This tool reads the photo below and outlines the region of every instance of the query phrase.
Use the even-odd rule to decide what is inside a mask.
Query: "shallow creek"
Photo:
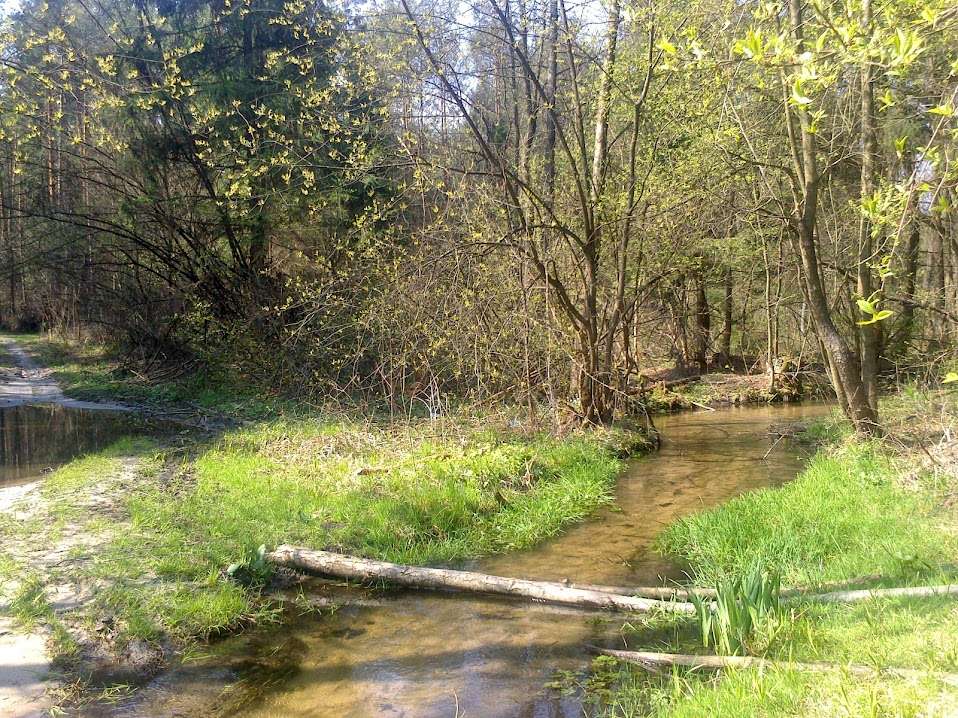
[[[138,423],[131,415],[108,411],[76,409],[59,405],[19,405],[0,408],[0,488],[25,483],[38,478],[58,466],[77,456],[103,448],[122,436],[137,432]]]
[[[160,716],[234,715],[252,718],[308,716],[319,717],[570,717],[583,715],[582,699],[547,687],[559,671],[584,672],[590,664],[589,644],[622,645],[618,633],[624,617],[597,620],[595,613],[484,597],[411,591],[371,592],[352,589],[349,595],[366,597],[368,604],[303,616],[276,628],[257,630],[215,644],[207,656],[192,659],[162,675],[125,704],[92,708],[87,715]],[[674,415],[657,419],[665,441],[660,451],[632,463],[617,485],[616,504],[537,549],[489,558],[467,564],[468,568],[505,576],[622,585],[660,584],[664,577],[681,580],[682,570],[651,551],[651,542],[665,525],[684,515],[721,502],[741,492],[790,480],[800,470],[807,452],[788,441],[779,442],[763,460],[774,441],[766,434],[770,425],[815,417],[829,411],[824,405],[745,408]]]

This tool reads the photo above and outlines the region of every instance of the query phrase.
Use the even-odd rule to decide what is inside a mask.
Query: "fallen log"
[[[947,585],[889,588],[871,588],[848,590],[828,590],[832,589],[842,589],[881,579],[879,575],[861,577],[840,582],[822,584],[814,587],[801,587],[782,589],[779,594],[782,599],[789,601],[804,601],[826,603],[856,602],[873,598],[928,597],[947,595],[958,595],[958,585]],[[629,596],[637,596],[661,600],[688,601],[693,595],[704,599],[714,599],[717,595],[715,588],[647,587],[631,587],[590,584],[579,584],[565,582],[566,586]]]
[[[919,679],[932,677],[958,686],[958,674],[942,672],[892,667],[875,668],[858,664],[842,664],[823,662],[786,662],[746,656],[690,655],[640,651],[627,651],[596,648],[597,652],[653,671],[660,667],[686,667],[694,669],[719,670],[730,668],[786,669],[807,672],[821,672],[843,671],[853,676],[867,678],[881,676],[891,676],[910,679]]]
[[[935,586],[927,586],[850,590],[816,594],[799,594],[789,598],[820,603],[850,603],[877,598],[919,598],[941,596],[958,596],[958,585],[939,585]]]
[[[563,583],[571,587],[600,591],[630,596],[638,596],[666,600],[688,601],[692,595],[702,598],[714,598],[718,595],[716,589],[711,587],[653,586],[634,586],[630,587],[580,583],[572,583],[567,579]],[[840,581],[819,584],[811,587],[796,587],[782,589],[779,594],[782,599],[853,588],[864,584],[881,580],[883,576],[876,574],[871,574]]]
[[[565,581],[561,584],[573,588],[627,596],[634,596],[659,600],[674,601],[688,601],[693,594],[702,598],[715,598],[718,592],[713,588],[685,588],[677,586],[672,587],[638,586],[629,587],[582,583],[574,583]]]
[[[317,574],[363,581],[382,580],[398,585],[416,588],[462,591],[519,597],[535,600],[582,607],[637,612],[659,611],[695,615],[695,607],[690,603],[627,596],[573,587],[557,582],[544,582],[510,578],[458,570],[409,566],[292,546],[284,545],[266,554],[265,558],[274,564]]]

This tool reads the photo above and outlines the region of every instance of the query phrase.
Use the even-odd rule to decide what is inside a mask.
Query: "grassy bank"
[[[0,562],[1,579],[20,575],[18,606],[29,605],[34,619],[72,626],[84,639],[108,641],[119,655],[132,643],[186,642],[275,617],[265,568],[257,558],[258,546],[289,542],[407,563],[440,563],[527,547],[550,537],[609,501],[625,455],[650,448],[641,434],[608,430],[557,436],[545,431],[526,431],[509,414],[465,413],[439,419],[382,420],[322,412],[273,397],[254,397],[255,411],[238,410],[210,431],[173,431],[153,439],[125,440],[93,456],[81,457],[46,478],[28,517],[0,523],[0,536],[7,545],[40,545],[59,561],[61,548],[76,558],[63,569],[34,570],[25,554]],[[67,394],[87,398],[134,397],[155,402],[185,398],[224,411],[242,396],[208,387],[209,395],[191,393],[183,382],[132,390],[141,382],[116,373],[103,354],[33,339],[29,346],[42,362],[53,367]],[[54,617],[37,587],[42,582],[49,600],[66,583],[95,587],[88,601]],[[96,628],[103,616],[111,617],[108,632]]]
[[[886,440],[865,442],[847,436],[839,423],[823,432],[833,437],[797,480],[780,488],[756,491],[674,524],[661,535],[660,549],[688,562],[695,584],[707,586],[761,564],[780,573],[785,585],[805,586],[866,577],[865,586],[901,586],[956,582],[955,562],[958,557],[958,517],[954,509],[958,488],[958,452],[950,438],[958,413],[954,396],[915,393],[888,402],[884,408],[892,434]],[[610,716],[878,716],[936,716],[958,705],[958,689],[931,678],[915,681],[884,676],[873,679],[851,678],[840,670],[825,674],[805,674],[792,670],[740,670],[713,676],[682,670],[660,678],[602,659],[592,680],[602,687],[601,711]],[[782,612],[762,620],[744,648],[747,653],[781,661],[820,661],[958,672],[958,603],[953,598],[874,600],[848,605],[788,604]],[[626,632],[632,648],[683,653],[706,653],[694,622],[653,619]]]
[[[406,563],[436,563],[529,546],[552,535],[609,500],[621,462],[599,442],[587,437],[559,440],[543,436],[526,439],[490,431],[442,436],[426,425],[382,428],[345,422],[302,419],[273,421],[229,432],[195,458],[181,463],[169,478],[131,496],[127,504],[133,530],[115,538],[106,553],[103,570],[112,575],[154,575],[175,587],[172,596],[156,602],[154,590],[125,592],[119,604],[151,615],[163,630],[202,636],[235,625],[265,606],[258,600],[256,547],[287,542],[337,550]],[[223,569],[233,563],[243,563],[253,585],[244,586],[223,576]]]

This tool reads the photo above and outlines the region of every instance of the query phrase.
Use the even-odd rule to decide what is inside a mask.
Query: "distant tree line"
[[[773,393],[784,372],[817,365],[826,372],[845,412],[862,432],[880,431],[877,398],[882,374],[936,375],[953,366],[958,307],[955,140],[958,133],[958,9],[944,0],[735,2],[720,0],[568,3],[563,0],[477,0],[467,5],[427,0],[336,5],[298,0],[29,1],[4,24],[0,84],[0,250],[3,324],[111,340],[138,362],[165,364],[191,358],[267,383],[325,393],[339,391],[443,409],[450,396],[545,404],[587,423],[607,422],[635,407],[648,383],[668,368],[686,373],[731,368],[767,372]]]

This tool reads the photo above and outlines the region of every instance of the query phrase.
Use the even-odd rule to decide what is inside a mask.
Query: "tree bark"
[[[711,314],[706,291],[704,272],[700,269],[693,274],[695,298],[694,322],[695,332],[694,350],[695,354],[694,359],[700,371],[704,373],[708,371],[708,351],[711,335]]]
[[[727,267],[725,272],[724,283],[723,314],[723,325],[721,339],[720,351],[723,358],[723,362],[731,364],[731,352],[733,321],[733,275],[731,267]]]
[[[923,598],[945,596],[958,596],[958,585],[945,585],[889,588],[854,589],[847,587],[881,579],[880,575],[873,575],[812,587],[799,587],[782,589],[779,594],[780,598],[788,602],[839,603],[854,603],[872,599],[893,598]],[[688,601],[694,596],[705,599],[713,599],[717,597],[717,589],[708,587],[631,587],[568,583],[567,587],[627,596],[635,596],[667,601]],[[828,588],[839,589],[825,592],[821,591]]]
[[[861,77],[861,130],[862,156],[860,194],[862,200],[869,198],[875,193],[878,157],[878,146],[874,99],[874,79],[870,62],[867,58],[862,64]],[[861,342],[861,379],[870,409],[877,415],[878,407],[878,359],[880,350],[882,326],[879,322],[859,326]],[[874,250],[874,243],[872,239],[872,225],[863,213],[860,223],[859,249],[857,268],[857,291],[860,297],[867,299],[871,297],[874,291],[871,266]],[[863,0],[862,11],[862,23],[866,32],[871,33],[872,15],[871,0]]]
[[[696,608],[690,603],[666,601],[616,595],[592,590],[572,588],[561,583],[523,580],[457,570],[408,566],[292,546],[284,545],[266,555],[267,560],[278,565],[318,574],[363,581],[370,580],[384,580],[397,585],[415,588],[449,590],[510,596],[590,608],[638,612],[656,610],[693,616]]]
[[[958,596],[958,585],[939,585],[935,586],[904,587],[880,589],[862,589],[813,594],[796,594],[796,597],[802,600],[818,603],[853,603],[871,599],[890,598],[923,598],[943,596]]]
[[[787,121],[790,128],[790,141],[799,143],[793,150],[800,173],[793,178],[796,204],[792,225],[796,252],[800,263],[803,287],[815,328],[824,350],[835,390],[843,409],[857,431],[864,434],[874,434],[880,431],[877,408],[870,404],[867,388],[863,382],[859,357],[849,347],[833,320],[825,290],[817,248],[817,216],[821,178],[816,149],[817,136],[812,130],[809,112],[801,106],[794,111],[799,121],[796,129],[789,106],[786,102]],[[791,31],[800,52],[804,49],[802,0],[789,0],[789,18]]]

